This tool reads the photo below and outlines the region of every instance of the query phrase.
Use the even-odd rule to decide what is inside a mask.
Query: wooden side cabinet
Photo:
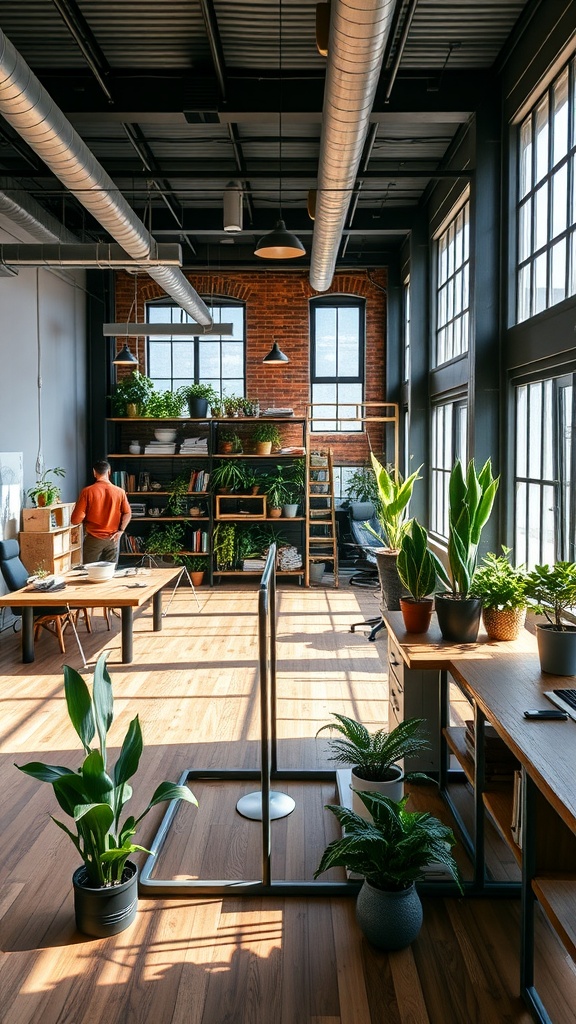
[[[54,574],[66,572],[74,565],[80,564],[82,560],[82,527],[70,525],[70,516],[75,503],[63,503],[46,508],[23,509],[23,530],[19,536],[21,558],[28,571],[33,574],[38,568]]]

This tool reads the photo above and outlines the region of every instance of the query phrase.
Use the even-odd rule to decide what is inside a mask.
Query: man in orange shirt
[[[117,562],[120,538],[131,518],[131,510],[124,490],[110,483],[111,466],[106,460],[99,460],[92,465],[95,482],[82,490],[72,512],[71,522],[74,526],[84,522],[83,560],[86,563],[101,561]]]

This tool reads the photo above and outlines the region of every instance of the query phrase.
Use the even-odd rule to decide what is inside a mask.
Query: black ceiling
[[[307,214],[308,192],[316,187],[326,59],[316,52],[316,0],[281,0],[253,0],[1,0],[0,27],[28,63],[158,241],[181,241],[186,267],[262,264],[252,253],[258,237],[273,227],[278,215],[281,169],[282,209],[289,227],[300,235],[309,253],[313,223]],[[405,238],[418,205],[433,183],[447,173],[446,159],[454,139],[485,96],[535,0],[398,0],[359,178],[340,249],[338,266],[381,265]],[[84,240],[106,236],[0,116],[0,173],[19,179],[21,185]],[[227,182],[241,180],[244,190],[244,232],[231,236],[223,231],[222,196]]]

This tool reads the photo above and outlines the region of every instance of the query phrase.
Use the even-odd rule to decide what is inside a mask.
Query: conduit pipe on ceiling
[[[39,242],[46,243],[75,243],[79,240],[32,197],[23,191],[21,187],[14,179],[7,177],[0,177],[0,213],[8,216],[11,221],[26,231]]]
[[[133,259],[140,260],[150,255],[153,238],[96,159],[4,33],[0,29],[0,112],[60,180]],[[212,321],[207,307],[178,268],[151,268],[146,272],[196,321],[204,325],[211,325]]]
[[[317,291],[327,291],[332,281],[339,247],[369,125],[369,120],[380,75],[385,47],[393,16],[395,0],[331,0],[329,47],[324,98],[318,176],[318,188],[310,270],[310,284]]]

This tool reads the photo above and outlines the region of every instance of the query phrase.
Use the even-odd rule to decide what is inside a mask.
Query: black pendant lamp
[[[138,365],[138,360],[130,351],[125,343],[123,347],[113,360],[113,365],[119,366],[120,365]]]
[[[261,361],[267,365],[284,365],[290,361],[288,357],[281,351],[276,341],[275,340],[271,350],[265,358]]]
[[[265,259],[289,259],[304,256],[306,251],[302,243],[298,237],[288,230],[282,217],[282,0],[279,0],[279,200],[280,216],[274,229],[260,239],[254,252],[255,255]],[[285,356],[283,360],[274,360],[278,362],[287,361]],[[267,357],[264,361],[269,361]]]

